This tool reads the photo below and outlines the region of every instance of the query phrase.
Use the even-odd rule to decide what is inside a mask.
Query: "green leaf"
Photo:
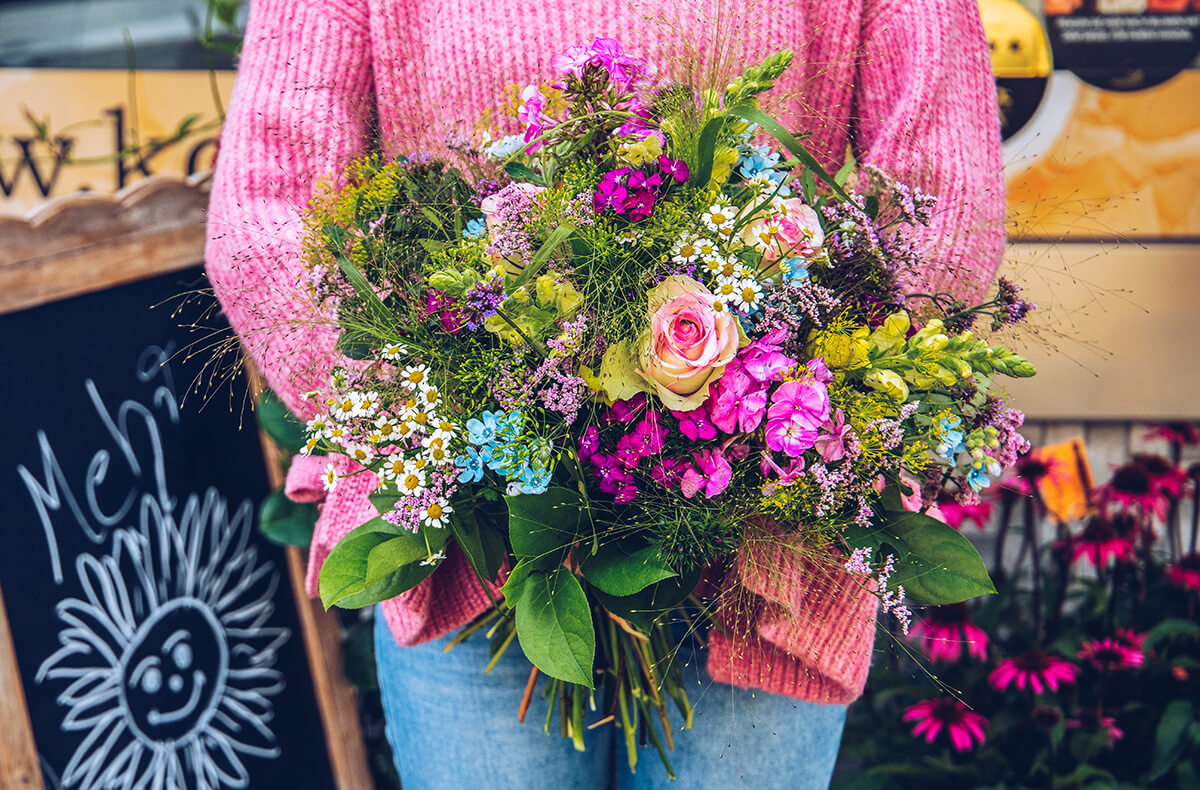
[[[489,525],[480,523],[474,514],[459,515],[456,511],[451,517],[450,528],[458,545],[463,550],[476,573],[480,578],[489,581],[495,580],[506,553],[505,541],[502,534]]]
[[[350,595],[364,590],[366,586],[367,563],[371,551],[394,536],[378,529],[375,525],[379,518],[357,528],[339,540],[321,567],[318,582],[318,593],[326,609]]]
[[[439,564],[429,565],[409,565],[400,569],[376,583],[356,593],[346,595],[334,605],[346,609],[356,609],[368,607],[393,598],[415,587],[431,575]]]
[[[675,576],[652,584],[637,593],[627,596],[613,596],[593,587],[591,593],[607,610],[621,617],[648,634],[655,623],[665,613],[686,599],[697,587],[702,571],[696,567],[683,576]]]
[[[1184,699],[1175,699],[1169,702],[1157,727],[1151,767],[1143,779],[1146,784],[1154,782],[1174,767],[1188,745],[1186,737],[1188,727],[1191,723],[1195,714],[1194,702]]]
[[[1144,648],[1148,650],[1156,646],[1161,642],[1180,636],[1186,636],[1193,637],[1200,636],[1200,624],[1180,618],[1166,618],[1156,625],[1146,634]]]
[[[397,535],[369,550],[365,576],[365,585],[369,587],[405,566],[418,563],[444,548],[449,537],[447,529],[427,529],[422,533]]]
[[[612,541],[601,546],[596,554],[587,556],[581,564],[582,575],[589,583],[607,594],[615,596],[628,596],[639,592],[653,583],[679,575],[661,559],[657,546],[647,545],[636,548],[629,548],[622,542]]]
[[[834,181],[840,186],[844,186],[850,175],[854,170],[857,165],[857,161],[852,154],[848,154],[847,160],[837,172],[834,176]]]
[[[815,178],[812,171],[805,169],[802,173],[800,180],[802,193],[807,204],[813,204],[816,199],[816,185]]]
[[[501,592],[510,608],[516,609],[519,605],[521,597],[525,590],[524,585],[534,568],[534,563],[526,559],[520,559],[511,571],[505,583],[501,588]]]
[[[895,555],[895,568],[889,582],[891,589],[904,585],[908,597],[917,603],[934,604],[958,603],[977,596],[996,592],[984,563],[973,545],[957,531],[942,522],[927,515],[905,511],[883,513],[883,525],[872,529],[849,528],[843,533],[852,548],[868,546],[883,554]]]
[[[365,278],[352,261],[345,257],[345,230],[333,224],[327,224],[322,227],[327,240],[327,248],[336,259],[341,270],[356,293],[364,300],[368,314],[376,322],[385,324],[392,314],[379,298],[373,287]]]
[[[593,664],[595,649],[595,634],[589,605],[579,582],[571,572],[560,568],[549,573],[534,572],[525,580],[515,615],[518,640],[527,658],[544,673],[561,680],[593,688]]]
[[[817,159],[810,153],[774,118],[752,105],[742,104],[729,109],[728,112],[760,126],[768,132],[817,177],[824,181],[839,198],[854,205],[858,205],[834,178],[830,176]]]
[[[696,167],[692,171],[689,180],[689,184],[702,190],[706,188],[711,178],[714,164],[716,145],[725,125],[729,120],[727,115],[723,114],[709,120],[703,127],[698,141]]]
[[[381,515],[394,510],[396,502],[403,498],[402,495],[385,491],[378,491],[369,495],[368,498],[371,503]],[[398,531],[394,534],[401,534]]]
[[[575,230],[575,225],[568,223],[564,223],[555,228],[535,253],[530,262],[513,282],[509,288],[514,291],[529,280],[534,274],[538,272],[557,248],[569,239],[571,235]]]
[[[315,504],[294,502],[287,497],[281,488],[270,493],[262,503],[259,510],[259,529],[262,534],[274,543],[289,546],[307,547],[311,542],[318,514]]]
[[[528,559],[539,568],[550,570],[561,564],[566,552],[578,533],[583,515],[581,495],[556,485],[540,495],[505,496],[509,511],[509,539],[515,555],[520,559]]]
[[[526,165],[518,162],[513,161],[506,163],[505,168],[506,173],[516,180],[528,182],[540,186],[545,186],[545,182],[542,177]]]
[[[292,414],[275,393],[270,390],[264,390],[256,405],[255,414],[261,428],[279,449],[290,454],[297,454],[303,447],[306,440],[304,423]]]

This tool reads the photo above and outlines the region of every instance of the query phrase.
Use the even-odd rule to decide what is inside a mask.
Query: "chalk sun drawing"
[[[58,650],[41,664],[35,681],[67,683],[57,702],[67,710],[61,728],[86,733],[61,775],[62,786],[84,790],[217,790],[249,786],[245,757],[274,758],[280,753],[269,725],[273,717],[272,697],[285,689],[283,676],[275,667],[277,650],[290,638],[287,629],[268,626],[279,576],[271,562],[259,562],[256,548],[249,543],[253,511],[248,499],[232,513],[217,490],[210,487],[202,497],[193,493],[185,501],[177,519],[159,496],[141,496],[139,526],[113,532],[111,552],[103,555],[78,554],[74,565],[84,596],[61,600],[55,609],[62,624]]]

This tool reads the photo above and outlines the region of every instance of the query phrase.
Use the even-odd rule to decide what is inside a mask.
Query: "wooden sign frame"
[[[0,217],[0,315],[192,267],[203,261],[209,176],[202,174],[185,180],[155,176],[110,195],[79,193],[51,200],[25,217]],[[354,694],[343,673],[337,621],[306,594],[304,583],[304,559],[298,548],[287,549],[287,565],[337,790],[369,790],[373,787]],[[4,602],[0,591],[0,740],[0,788],[45,789]],[[276,450],[264,436],[264,455],[273,487],[282,483]]]

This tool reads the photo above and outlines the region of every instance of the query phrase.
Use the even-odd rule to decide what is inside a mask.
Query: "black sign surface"
[[[331,769],[282,550],[260,537],[255,522],[256,505],[269,490],[255,424],[244,404],[245,384],[226,382],[193,392],[212,351],[185,352],[198,336],[179,327],[212,306],[212,300],[194,297],[174,316],[172,297],[205,284],[197,268],[0,317],[0,366],[7,383],[0,391],[0,409],[8,426],[0,459],[1,534],[0,580],[47,787],[128,789],[333,788]]]

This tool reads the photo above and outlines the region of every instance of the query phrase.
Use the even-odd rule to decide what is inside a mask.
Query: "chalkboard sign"
[[[336,671],[337,635],[299,590],[300,555],[268,542],[256,528],[257,505],[269,491],[268,468],[242,379],[232,374],[237,357],[219,362],[213,384],[212,349],[193,345],[222,327],[215,299],[193,293],[206,287],[201,267],[203,190],[192,184],[157,182],[114,197],[74,199],[74,205],[54,206],[27,222],[0,221],[0,405],[7,422],[0,471],[0,787],[195,790],[287,787],[352,790],[369,787],[352,697]],[[201,318],[208,330],[199,335],[183,326]]]
[[[64,787],[163,788],[334,787],[282,550],[262,539],[254,525],[256,505],[268,491],[264,461],[251,414],[242,412],[244,384],[222,384],[208,403],[189,386],[201,376],[204,356],[178,353],[193,341],[169,307],[150,307],[204,284],[199,269],[154,278],[0,317],[0,366],[11,383],[0,390],[0,411],[11,416],[5,451],[13,461],[0,477],[0,496],[5,505],[0,577],[39,754]],[[193,297],[184,310],[204,309]]]

